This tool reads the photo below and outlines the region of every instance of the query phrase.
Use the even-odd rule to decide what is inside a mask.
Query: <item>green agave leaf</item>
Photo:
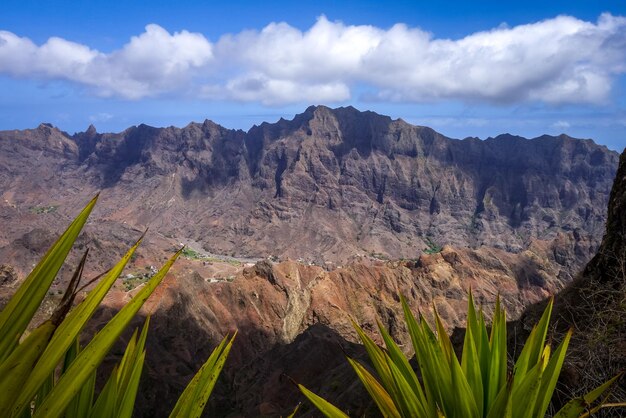
[[[37,408],[43,401],[48,394],[53,388],[55,382],[55,378],[54,374],[51,374],[40,388],[38,392],[34,403],[34,407]]]
[[[447,362],[450,362],[455,355],[451,342],[435,306],[433,304],[433,310],[435,318],[437,333],[437,338],[442,351],[445,354]]]
[[[92,407],[95,388],[96,373],[94,372],[83,386],[78,394],[73,398],[65,412],[65,418],[81,418],[89,416]],[[73,361],[81,350],[80,344],[78,338],[77,338],[67,351],[63,363],[62,374],[66,372]]]
[[[145,352],[144,348],[149,324],[149,317],[147,317],[143,327],[141,337],[137,341],[137,335],[138,331],[136,328],[127,345],[122,359],[115,369],[110,375],[105,386],[109,391],[102,391],[96,402],[92,415],[102,416],[103,410],[112,411],[113,416],[118,418],[131,416],[134,408],[134,402],[137,392],[145,357]],[[104,402],[113,404],[103,406]]]
[[[48,251],[14,294],[0,314],[0,364],[6,359],[17,345],[21,336],[39,307],[56,275],[63,264],[69,252],[97,201],[97,195],[87,205]]]
[[[139,354],[135,361],[128,379],[126,383],[126,387],[120,400],[117,410],[117,418],[128,418],[132,417],[139,385],[145,359],[146,352],[143,349]]]
[[[79,393],[73,398],[65,412],[65,418],[81,418],[89,416],[92,408],[95,389],[96,376],[96,372],[93,372],[87,381],[82,387]]]
[[[435,334],[430,327],[424,317],[420,313],[420,324],[422,332],[422,338],[423,346],[420,355],[417,357],[421,372],[422,370],[424,384],[427,390],[434,393],[438,407],[442,410],[445,415],[451,417],[454,415],[453,406],[455,401],[451,375],[451,364],[450,360],[453,356],[456,361],[456,357],[452,352],[451,356],[447,354]],[[440,321],[435,310],[435,322]],[[441,334],[445,334],[444,330]]]
[[[428,408],[428,415],[432,417],[438,414],[437,404],[441,402],[438,389],[438,381],[434,369],[437,367],[431,361],[427,347],[427,342],[428,338],[424,335],[423,329],[416,319],[408,306],[405,299],[401,296],[401,301],[406,323],[414,349],[416,358],[421,372],[424,384],[424,390],[427,401],[424,406]]]
[[[535,366],[540,359],[541,352],[543,351],[546,339],[548,327],[552,310],[553,302],[553,298],[551,298],[538,323],[533,327],[529,336],[525,343],[521,353],[514,367],[515,373],[515,382],[520,383],[524,378],[527,372]]]
[[[536,324],[532,329],[530,334],[526,341],[518,358],[514,367],[515,380],[520,382],[524,378],[526,374],[529,369],[529,363],[531,351],[532,351],[536,340],[538,339],[537,334],[538,332]]]
[[[513,380],[513,376],[510,376],[505,387],[504,385],[492,405],[490,405],[489,411],[486,418],[512,418],[512,412],[513,404],[512,400]]]
[[[483,416],[484,389],[483,386],[481,366],[483,366],[480,361],[481,344],[480,333],[480,323],[476,314],[471,287],[468,294],[468,309],[466,331],[463,344],[461,368],[473,393],[474,400],[480,416]]]
[[[468,294],[468,303],[467,324],[466,328],[471,328],[472,334],[474,337],[474,345],[478,354],[480,351],[481,339],[479,338],[480,334],[480,323],[476,312],[475,305],[471,288],[470,287]]]
[[[513,413],[513,418],[528,418],[532,417],[541,384],[543,373],[548,361],[547,358],[549,353],[542,357],[541,362],[537,363],[526,375],[523,380],[519,385],[514,385],[512,396],[512,401],[514,406]]]
[[[303,394],[309,399],[318,410],[328,418],[349,418],[349,416],[333,405],[321,397],[310,391],[307,388],[300,384],[298,384],[298,387]],[[297,408],[295,409],[291,416],[293,416],[297,410]]]
[[[193,417],[200,417],[227,358],[237,333],[235,332],[231,338],[225,337],[217,348],[213,352],[207,361],[196,374],[179,399],[170,417],[178,417],[182,418]]]
[[[118,372],[116,375],[110,374],[116,379],[116,383],[120,386],[121,390],[124,386],[124,380],[130,377],[130,372],[134,366],[134,362],[138,355],[142,350],[137,347],[137,339],[138,329],[135,329],[131,337],[128,342],[121,361],[118,365]],[[146,318],[146,323],[149,322],[149,317]],[[144,329],[147,329],[145,322],[144,324]]]
[[[358,362],[350,358],[348,358],[349,363],[351,364],[357,375],[366,388],[368,392],[377,405],[384,418],[401,418],[400,414],[393,402],[390,396],[383,386]]]
[[[506,327],[506,315],[500,304],[499,295],[496,304],[494,319],[492,325],[490,342],[491,354],[489,364],[489,370],[487,388],[486,392],[487,396],[486,405],[491,405],[502,388],[506,384],[507,364]]]
[[[76,338],[65,354],[63,362],[62,373],[65,373],[80,351],[80,343],[78,338]]]
[[[34,365],[44,351],[47,344],[50,339],[55,328],[51,321],[46,321],[30,333],[12,352],[0,365],[0,411],[9,411],[12,404],[21,391]],[[40,386],[49,378],[50,372],[41,382]]]
[[[421,385],[418,379],[410,365],[409,362],[395,342],[391,337],[386,329],[378,322],[378,326],[384,341],[387,348],[388,354],[396,370],[393,370],[391,364],[388,364],[397,388],[399,381],[401,381],[409,385],[412,394],[417,397],[417,403],[419,404],[420,414],[419,416],[430,416],[427,412],[427,401],[422,389]],[[402,376],[396,376],[398,372]],[[397,400],[395,400],[397,405]]]
[[[452,353],[451,364],[451,380],[454,397],[454,401],[452,409],[454,413],[449,415],[450,417],[469,418],[477,418],[480,416],[476,404],[472,390],[465,377],[454,353]]]
[[[476,322],[475,326],[472,326],[468,323],[464,340],[461,369],[471,389],[477,411],[479,416],[483,417],[483,399],[484,395],[480,360],[478,356],[478,351],[476,347],[476,339],[472,333],[477,332],[478,322],[474,315],[474,318],[470,320]]]
[[[414,390],[409,382],[405,378],[402,372],[388,355],[387,357],[390,371],[395,385],[395,389],[399,396],[393,400],[402,417],[409,417],[424,418],[429,417],[422,401]]]
[[[536,417],[540,417],[545,416],[562,368],[566,353],[573,331],[570,329],[561,343],[551,357],[544,372],[533,416]]]
[[[116,399],[119,394],[115,378],[109,378],[90,411],[90,418],[110,417],[114,417],[115,413]],[[111,373],[111,377],[115,376],[118,371],[118,367],[116,365]]]
[[[145,320],[139,340],[137,340],[137,329],[128,344],[123,358],[120,364],[120,372],[117,377],[117,382],[120,392],[123,396],[118,397],[117,412],[117,417],[131,416],[133,411],[134,405],[145,357],[145,344],[149,327],[150,315]]]
[[[143,235],[126,254],[89,293],[81,303],[73,309],[59,325],[42,356],[33,369],[19,396],[13,405],[13,415],[18,413],[27,407],[45,378],[54,370],[65,354],[77,338],[81,330],[97,309],[106,294],[119,276],[143,239]]]
[[[297,412],[301,406],[301,403],[299,403],[292,412],[292,413],[287,416],[286,418],[294,418]],[[317,396],[316,394],[315,396]],[[306,391],[306,388],[305,389]],[[302,392],[302,389],[301,390]]]
[[[219,356],[222,352],[227,342],[227,337],[224,337],[220,343],[213,351],[210,356],[200,369],[194,376],[179,398],[174,408],[170,414],[170,418],[177,417],[187,417],[191,408],[190,401],[193,397],[197,386],[202,377],[204,370],[213,368]]]
[[[161,269],[105,326],[80,353],[68,369],[66,373],[62,375],[57,384],[41,406],[35,413],[34,417],[60,417],[74,396],[80,391],[81,387],[89,378],[128,323],[163,279],[171,266],[181,253],[180,249]]]
[[[620,373],[597,388],[584,395],[581,397],[575,398],[570,401],[558,411],[554,418],[577,418],[595,401],[603,394],[608,391],[615,381],[617,381],[624,373]]]
[[[196,386],[191,402],[192,407],[191,412],[188,416],[196,418],[200,417],[205,407],[209,397],[215,385],[221,371],[226,361],[236,335],[236,332],[222,351],[216,360],[214,366],[206,368]]]
[[[551,297],[546,308],[543,313],[541,318],[537,325],[537,336],[532,345],[531,344],[531,349],[528,366],[529,369],[541,361],[542,352],[544,348],[549,324],[553,306],[554,299],[555,298]]]
[[[479,355],[484,397],[483,404],[483,410],[487,410],[488,406],[487,401],[488,396],[489,374],[491,366],[491,349],[486,325],[483,311],[482,308],[479,312],[478,322],[479,320],[478,334],[474,336],[481,342],[476,345],[480,347]]]
[[[394,381],[391,375],[384,351],[369,337],[355,321],[352,321],[352,324],[362,342],[365,347],[369,357],[384,387],[391,392],[390,394],[393,399],[400,395],[395,392],[395,388]]]

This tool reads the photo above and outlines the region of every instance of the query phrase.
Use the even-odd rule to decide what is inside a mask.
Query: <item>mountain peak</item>
[[[60,132],[60,130],[50,123],[40,123],[36,130],[45,133],[49,134],[53,132]]]
[[[90,124],[88,128],[85,132],[85,134],[89,136],[93,136],[97,134],[97,132],[96,127],[92,124]]]

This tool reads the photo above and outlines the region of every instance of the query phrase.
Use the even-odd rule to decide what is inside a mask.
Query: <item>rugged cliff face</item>
[[[531,238],[553,239],[561,232],[569,234],[574,242],[589,240],[589,244],[580,245],[580,267],[593,254],[602,232],[608,196],[617,164],[617,154],[588,140],[576,140],[566,136],[526,139],[505,135],[483,141],[476,139],[452,140],[432,130],[349,107],[336,109],[312,106],[292,120],[256,126],[246,132],[225,129],[211,122],[159,129],[141,125],[117,134],[98,134],[93,127],[71,137],[47,125],[28,131],[0,133],[0,186],[3,210],[57,204],[59,213],[69,213],[96,190],[103,189],[107,204],[100,212],[112,220],[138,226],[149,225],[167,235],[196,240],[213,253],[263,257],[271,254],[315,261],[343,261],[355,254],[381,253],[392,258],[416,258],[429,240],[439,245],[479,247],[483,245],[518,252],[528,247]]]
[[[230,281],[213,282],[199,273],[203,263],[196,260],[182,260],[141,311],[152,314],[147,373],[145,377],[141,415],[160,416],[172,406],[177,396],[213,346],[227,333],[237,329],[239,333],[222,380],[211,404],[213,416],[285,416],[303,399],[287,376],[325,394],[332,400],[353,411],[361,411],[369,405],[351,369],[346,365],[342,349],[357,356],[363,355],[350,321],[352,317],[378,340],[376,321],[381,321],[407,351],[410,347],[398,295],[405,295],[414,312],[421,311],[430,316],[432,305],[436,306],[449,329],[464,324],[468,287],[473,287],[476,298],[487,312],[491,311],[498,293],[512,318],[518,316],[526,306],[556,292],[562,285],[547,258],[553,249],[537,245],[531,250],[516,254],[494,249],[455,249],[447,246],[439,254],[423,255],[417,261],[385,262],[362,259],[331,271],[290,261],[274,264],[264,261],[245,268]],[[109,309],[117,309],[132,296],[119,287],[106,298],[107,309],[95,319],[94,326],[110,317]],[[352,387],[353,394],[344,393],[344,387]]]
[[[561,387],[555,403],[559,404],[572,397],[581,395],[626,369],[626,151],[621,155],[619,167],[610,196],[605,233],[597,253],[575,280],[556,296],[553,317],[553,338],[558,341],[570,327],[574,330],[561,381]],[[536,322],[546,302],[544,302],[529,307],[513,326],[518,337],[526,335],[532,323]],[[622,378],[613,393],[613,399],[622,403],[626,398],[626,380]],[[616,411],[607,410],[598,416],[621,417],[624,413],[623,408]]]

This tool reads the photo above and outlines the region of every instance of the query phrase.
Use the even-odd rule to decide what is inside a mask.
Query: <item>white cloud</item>
[[[571,124],[569,122],[561,120],[559,120],[555,122],[550,126],[554,129],[561,130],[566,130],[570,128],[571,126]]]
[[[63,79],[79,83],[93,88],[98,95],[107,96],[117,95],[126,98],[135,99],[174,91],[186,87],[193,77],[195,71],[206,66],[212,58],[212,45],[200,34],[195,34],[185,31],[171,34],[156,24],[146,25],[146,31],[138,36],[132,37],[130,41],[120,49],[109,54],[105,54],[91,49],[86,46],[53,37],[41,46],[37,46],[29,40],[5,31],[0,31],[0,73],[26,78],[31,77]]]
[[[213,44],[201,34],[184,31],[172,34],[155,24],[148,25],[145,32],[133,38],[120,49],[107,54],[58,38],[52,38],[41,46],[9,32],[0,32],[0,73],[16,77],[65,79],[91,87],[96,94],[136,99],[164,94],[187,95],[219,100],[255,101],[270,105],[299,102],[330,102],[348,100],[359,85],[381,100],[422,101],[457,99],[471,101],[509,102],[538,101],[548,103],[602,103],[608,100],[615,79],[626,72],[626,18],[603,13],[595,23],[565,16],[513,27],[501,25],[492,30],[471,34],[459,40],[437,39],[427,32],[401,24],[385,29],[365,25],[355,26],[329,20],[323,16],[308,30],[302,31],[285,23],[271,23],[261,30],[224,35]]]
[[[111,113],[102,112],[100,113],[94,114],[89,116],[89,120],[92,122],[105,122],[110,120],[114,117]]]

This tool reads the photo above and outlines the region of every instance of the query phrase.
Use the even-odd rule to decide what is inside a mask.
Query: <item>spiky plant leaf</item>
[[[451,389],[454,396],[454,404],[453,413],[448,415],[448,416],[452,418],[456,417],[461,418],[478,418],[480,417],[473,392],[464,375],[457,359],[453,351],[450,361],[451,369]]]
[[[424,363],[428,358],[428,351],[426,347],[425,338],[422,327],[417,321],[410,310],[404,297],[400,297],[407,327],[415,351],[415,355],[419,362],[424,384],[424,391],[427,401],[425,405],[428,410],[428,416],[437,416],[438,412],[437,403],[441,401],[437,395],[437,384],[438,380],[433,380],[435,373],[433,369],[436,365],[428,363]]]
[[[92,407],[95,388],[96,373],[94,372],[83,386],[77,396],[73,398],[65,412],[65,418],[80,418],[89,416]],[[73,361],[81,350],[80,342],[77,338],[65,355],[63,362],[62,374],[66,372]]]
[[[386,358],[386,356],[382,349],[367,335],[357,323],[353,319],[352,324],[363,344],[378,375],[382,382],[384,387],[388,388],[392,397],[399,396],[395,391],[393,380]]]
[[[300,402],[294,409],[286,418],[294,418],[295,416],[302,404]]]
[[[597,388],[582,396],[572,399],[555,414],[553,418],[578,418],[586,409],[590,408],[590,405],[611,388],[611,387],[624,373],[620,373]]]
[[[479,354],[480,350],[479,326],[479,322],[475,310],[472,294],[470,289],[468,300],[468,312],[466,332],[463,347],[461,368],[472,391],[474,399],[479,416],[483,416],[484,392],[482,378],[481,366]]]
[[[537,325],[537,337],[531,346],[531,349],[528,366],[530,370],[535,364],[540,363],[545,344],[551,315],[553,307],[553,297],[551,297]]]
[[[231,338],[225,337],[216,349],[215,348],[209,358],[192,379],[181,396],[179,398],[169,418],[192,418],[200,417],[227,358],[237,333],[235,332]]]
[[[90,408],[89,417],[93,418],[104,417],[111,417],[115,416],[116,402],[118,395],[118,390],[115,378],[109,378],[99,395],[94,405]],[[118,365],[116,365],[111,373],[111,377],[117,376],[118,371]],[[40,408],[37,412],[42,410]]]
[[[508,378],[507,383],[504,387],[503,386],[492,405],[487,405],[488,409],[486,414],[486,418],[512,418],[513,403],[512,399],[513,379],[513,375]]]
[[[24,383],[28,378],[34,365],[44,351],[54,331],[55,327],[53,323],[48,320],[31,332],[22,343],[17,346],[8,357],[0,365],[0,411],[9,411],[16,398],[19,394]],[[50,373],[42,379],[37,389],[43,384],[50,375]],[[34,392],[32,397],[34,397],[37,392]]]
[[[402,416],[394,404],[389,394],[385,389],[366,368],[356,361],[348,357],[348,361],[351,365],[368,392],[377,405],[384,418],[399,418]]]
[[[20,338],[43,300],[56,275],[63,264],[69,252],[93,208],[99,196],[95,196],[48,251],[18,289],[0,313],[0,363],[6,359],[18,343]]]
[[[56,417],[61,416],[68,405],[102,360],[115,341],[133,317],[163,279],[171,266],[181,253],[180,249],[145,285],[93,338],[72,363],[66,373],[62,375],[57,384],[42,405],[35,413],[34,417]]]
[[[321,397],[312,392],[305,387],[299,383],[298,387],[300,390],[322,414],[328,418],[349,418],[349,416],[333,405]],[[296,411],[294,411],[293,416]]]
[[[489,405],[493,403],[496,397],[502,388],[506,384],[507,362],[506,329],[506,315],[500,304],[500,298],[498,295],[490,336],[490,346],[491,354],[489,362],[489,369],[486,394],[486,404]]]
[[[418,321],[409,309],[405,299],[401,296],[401,302],[422,380],[418,381],[406,358],[385,329],[379,324],[380,331],[388,351],[380,349],[355,323],[355,327],[380,377],[380,382],[361,365],[353,360],[348,359],[384,416],[463,418],[467,417],[506,418],[542,418],[547,411],[564,359],[571,336],[571,329],[551,356],[551,346],[545,344],[553,302],[550,300],[539,322],[533,329],[512,372],[508,370],[506,346],[506,314],[497,298],[490,334],[488,333],[482,309],[477,315],[471,291],[468,298],[468,317],[461,364],[457,358],[436,309],[434,316],[437,331],[436,335],[420,313]],[[623,403],[591,405],[622,375],[618,375],[598,388],[579,398],[572,400],[558,412],[555,418],[584,418],[605,406],[623,406]]]
[[[69,313],[65,319],[61,322],[41,357],[34,367],[22,389],[20,394],[13,405],[12,410],[16,413],[26,408],[32,398],[46,377],[53,372],[57,365],[74,342],[85,325],[97,309],[106,294],[119,276],[141,242],[143,235],[120,261],[115,265],[89,293],[85,299]]]
[[[557,383],[560,372],[563,365],[566,353],[573,332],[571,328],[566,334],[563,340],[552,355],[543,373],[542,381],[533,415],[535,417],[540,417],[545,416],[550,403],[551,398]]]
[[[393,363],[396,370],[392,370],[391,364],[388,365],[397,388],[399,384],[408,385],[411,393],[416,397],[415,401],[411,400],[412,402],[416,402],[417,406],[410,409],[414,410],[416,407],[420,412],[419,416],[428,416],[427,408],[427,401],[422,389],[421,385],[415,373],[411,367],[407,359],[401,351],[397,344],[393,340],[386,329],[379,322],[378,326],[386,346],[389,358]],[[402,395],[399,400],[393,399],[397,404],[402,400]]]
[[[543,375],[543,372],[547,364],[548,353],[546,353],[536,365],[527,373],[519,384],[514,384],[512,396],[514,401],[513,418],[528,418],[533,417],[533,413],[537,399]]]
[[[389,368],[394,382],[395,392],[399,395],[392,399],[398,411],[399,411],[402,417],[427,417],[427,413],[421,400],[413,389],[411,384],[406,379],[403,373],[389,356],[386,357],[389,364]]]

